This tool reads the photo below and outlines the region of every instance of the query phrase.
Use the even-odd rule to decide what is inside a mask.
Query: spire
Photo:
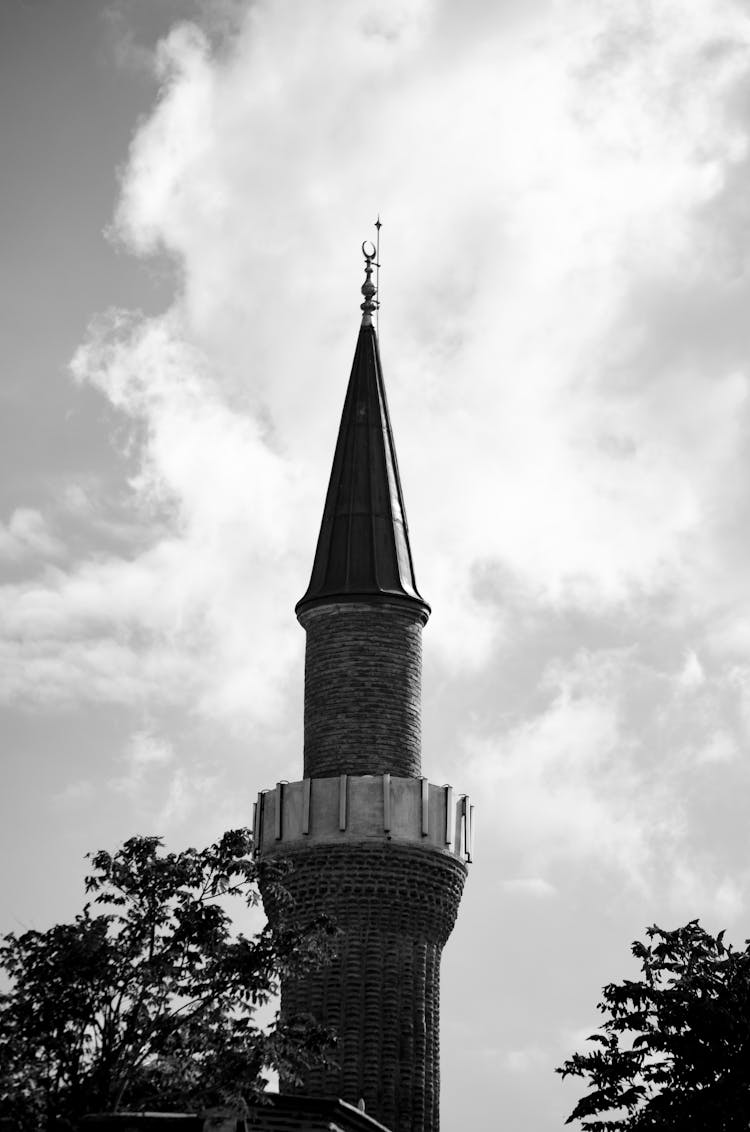
[[[310,583],[306,592],[295,608],[297,613],[313,605],[378,598],[407,602],[420,609],[426,621],[431,610],[417,590],[396,456],[372,314],[377,309],[376,290],[372,277],[375,248],[366,242],[361,246],[365,260],[365,280],[361,289],[365,300],[361,305],[363,315],[343,411]]]

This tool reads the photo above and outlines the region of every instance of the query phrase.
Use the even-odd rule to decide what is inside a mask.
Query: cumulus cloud
[[[549,1052],[536,1045],[532,1045],[506,1051],[501,1060],[503,1067],[512,1074],[526,1074],[549,1064],[551,1059]]]
[[[532,621],[568,608],[619,621],[638,640],[646,617],[656,649],[674,646],[675,626],[690,619],[694,656],[723,665],[750,620],[745,571],[728,566],[747,545],[737,506],[749,461],[744,258],[748,239],[737,208],[726,211],[746,162],[747,14],[729,0],[687,13],[675,2],[623,12],[615,3],[471,8],[458,29],[449,4],[431,0],[384,5],[282,2],[235,6],[220,50],[197,24],[179,24],[160,44],[155,62],[162,87],[156,106],[133,137],[114,224],[118,240],[132,253],[171,256],[180,279],[173,306],[159,318],[112,312],[97,321],[72,363],[76,379],[97,387],[131,427],[131,505],[148,537],[128,555],[92,557],[3,594],[5,695],[185,699],[207,714],[235,722],[272,718],[301,643],[290,609],[306,582],[356,327],[359,243],[378,210],[384,217],[381,342],[421,586],[435,608],[429,639],[449,673],[491,665],[503,646],[523,652],[525,637],[510,604],[523,591]],[[620,750],[619,710],[599,700],[577,703],[562,694],[544,714],[516,724],[509,750],[533,746],[542,766],[558,730],[576,736],[589,763]],[[573,842],[593,844],[605,820],[595,795]],[[694,664],[683,679],[699,682]]]
[[[672,9],[623,18],[614,7],[579,4],[560,27],[550,10],[541,23],[514,20],[446,57],[442,6],[410,2],[385,11],[354,3],[335,21],[324,2],[300,14],[285,4],[256,6],[226,59],[217,64],[196,28],[180,27],[161,47],[164,98],[135,141],[118,217],[122,237],[143,254],[165,248],[183,264],[189,333],[211,354],[214,370],[268,414],[286,456],[323,461],[346,365],[341,300],[363,212],[385,212],[384,354],[398,366],[390,381],[396,416],[407,422],[411,451],[402,449],[415,534],[448,652],[463,663],[485,654],[492,641],[486,610],[473,603],[471,567],[479,559],[499,559],[553,600],[622,601],[632,590],[678,584],[718,494],[740,452],[747,377],[737,370],[687,362],[678,341],[665,358],[684,280],[721,288],[721,263],[711,256],[707,210],[747,148],[742,124],[731,120],[727,102],[744,77],[744,57],[726,46],[746,34],[746,22],[729,3],[707,18],[675,21]],[[456,606],[464,620],[472,613],[471,632],[457,633]],[[315,399],[300,381],[301,369],[315,378]],[[701,82],[724,94],[707,104]],[[298,413],[298,396],[307,396],[309,413]],[[663,298],[649,321],[643,307]]]
[[[174,761],[174,753],[169,742],[148,730],[134,732],[130,739],[121,761],[125,764],[125,773],[113,779],[110,785],[115,790],[131,796],[140,795],[153,771]]]
[[[621,657],[609,657],[609,664],[599,671],[600,658],[579,657],[577,669],[548,673],[553,695],[547,709],[515,726],[496,742],[484,740],[475,746],[475,775],[492,787],[492,810],[503,842],[531,868],[546,872],[572,862],[578,865],[593,862],[618,868],[636,884],[642,883],[651,863],[652,838],[669,839],[679,819],[673,808],[655,807],[652,789],[647,788],[647,774],[639,767],[632,748],[634,740],[623,728],[622,707],[617,698],[619,681],[611,676],[625,663]]]
[[[134,732],[130,737],[118,761],[121,772],[110,778],[107,785],[109,791],[124,798],[137,815],[140,823],[146,823],[161,834],[184,828],[185,821],[198,810],[204,810],[209,803],[216,806],[215,792],[218,782],[217,774],[208,772],[199,759],[189,758],[184,749],[176,752],[170,739],[149,726]]]
[[[217,782],[216,776],[195,771],[190,772],[185,767],[179,767],[171,778],[166,796],[156,813],[154,820],[155,828],[168,830],[182,826],[189,816],[206,805],[207,801],[212,795]]]
[[[68,784],[56,794],[54,799],[57,804],[66,807],[74,807],[90,803],[95,795],[95,788],[92,781],[84,779],[78,779]]]
[[[0,522],[0,559],[12,562],[30,558],[53,559],[64,554],[64,545],[50,530],[44,516],[38,510],[30,508],[17,508],[12,513],[7,523]]]
[[[147,548],[128,557],[94,557],[78,562],[72,570],[50,569],[38,582],[9,585],[0,590],[0,614],[4,635],[0,685],[7,696],[64,700],[79,697],[138,703],[155,694],[167,703],[193,696],[197,707],[213,715],[262,719],[273,715],[290,656],[298,654],[299,642],[288,606],[274,606],[265,599],[269,586],[283,578],[288,596],[302,589],[304,570],[289,549],[299,477],[294,468],[277,456],[264,440],[262,424],[250,414],[233,413],[204,371],[201,355],[180,342],[170,319],[142,323],[114,312],[74,357],[74,375],[99,385],[114,405],[146,429],[140,467],[131,487],[138,507],[133,519],[142,529],[144,512],[152,522]]]
[[[481,788],[483,805],[493,814],[494,834],[503,868],[541,878],[555,889],[591,881],[592,875],[615,874],[635,892],[657,898],[674,914],[691,916],[723,909],[731,918],[739,914],[743,881],[737,874],[747,840],[744,807],[731,799],[747,796],[750,768],[741,753],[743,739],[738,699],[725,673],[685,683],[686,664],[678,658],[671,671],[641,646],[583,651],[549,662],[540,683],[547,702],[486,734],[485,728],[467,737],[468,773]],[[508,891],[536,890],[537,882],[507,879],[502,886]],[[717,837],[716,816],[722,812],[721,834]]]
[[[509,893],[544,899],[556,894],[556,889],[545,878],[537,876],[513,878],[502,882],[503,890]]]

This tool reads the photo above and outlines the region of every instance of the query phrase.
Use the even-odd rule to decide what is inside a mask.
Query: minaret
[[[345,402],[309,587],[295,609],[306,634],[303,779],[260,793],[255,811],[256,851],[263,859],[278,854],[293,863],[287,883],[302,919],[327,912],[341,929],[336,959],[319,972],[282,981],[282,1012],[308,1012],[337,1032],[336,1070],[310,1070],[300,1091],[312,1097],[334,1096],[355,1105],[363,1099],[367,1114],[396,1132],[437,1132],[439,1125],[439,973],[441,953],[455,920],[471,854],[473,807],[449,786],[431,785],[421,772],[421,633],[431,611],[416,586],[404,505],[373,319],[377,294],[372,278],[375,249],[366,246],[363,315]]]

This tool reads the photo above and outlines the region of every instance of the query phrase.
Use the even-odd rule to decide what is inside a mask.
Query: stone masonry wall
[[[386,773],[406,777],[418,777],[421,772],[421,632],[424,614],[407,604],[381,602],[375,603],[343,603],[320,606],[301,612],[300,619],[307,632],[305,677],[304,738],[304,777],[325,777],[345,773],[354,775]]]
[[[338,1033],[337,1070],[310,1070],[299,1091],[314,1096],[335,1095],[354,1105],[363,1097],[367,1113],[395,1132],[439,1132],[439,968],[442,949],[454,925],[467,867],[454,856],[432,849],[384,843],[355,843],[346,845],[328,845],[287,852],[294,868],[284,883],[296,901],[298,915],[303,921],[325,911],[342,930],[337,957],[330,965],[300,980],[287,977],[282,984],[282,1011],[289,1015],[308,1012]],[[267,900],[267,911],[272,920],[275,912]]]

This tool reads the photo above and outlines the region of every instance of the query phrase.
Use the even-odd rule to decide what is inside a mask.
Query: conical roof
[[[417,591],[401,486],[380,361],[377,337],[367,307],[366,295],[365,314],[358,338],[340,426],[309,588],[295,608],[298,613],[312,606],[330,602],[381,599],[403,601],[419,607],[426,619],[431,609]]]

